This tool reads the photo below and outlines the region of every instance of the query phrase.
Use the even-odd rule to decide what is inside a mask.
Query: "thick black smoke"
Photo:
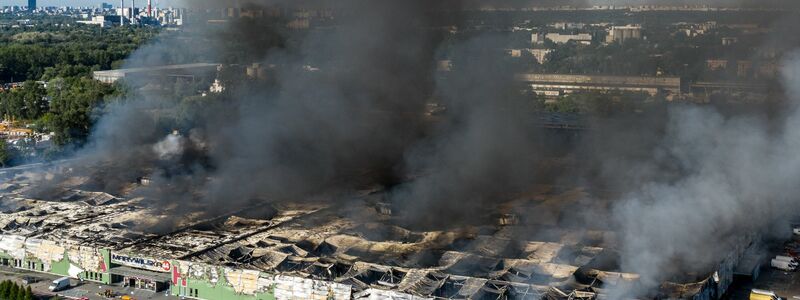
[[[461,9],[477,7],[472,3],[457,1],[350,1],[242,1],[212,17],[225,20],[222,26],[195,24],[182,37],[163,39],[134,53],[128,62],[130,66],[150,65],[192,58],[228,62],[219,74],[227,89],[224,93],[182,101],[169,86],[160,91],[151,79],[133,80],[130,85],[151,87],[134,96],[108,106],[79,162],[94,179],[95,188],[118,194],[139,177],[151,177],[152,185],[138,188],[133,194],[145,195],[166,211],[181,213],[198,210],[213,216],[270,201],[299,201],[314,195],[332,195],[378,184],[390,190],[389,200],[405,208],[399,211],[407,222],[429,226],[452,225],[471,219],[467,217],[529,186],[535,180],[537,154],[535,125],[525,111],[531,100],[522,96],[497,45],[504,43],[502,37],[486,35],[455,40],[453,30],[460,30]],[[298,9],[332,15],[325,25],[313,30],[292,30],[286,26]],[[249,80],[235,63],[248,65],[257,61],[268,79]],[[191,1],[192,11],[228,7],[217,1]],[[432,102],[448,108],[443,117],[426,114]],[[447,58],[455,64],[452,72],[438,72],[437,61]],[[515,1],[493,1],[480,4],[504,6]],[[445,212],[450,218],[437,217]]]
[[[536,163],[542,159],[538,155],[538,134],[530,113],[530,100],[523,97],[511,76],[512,66],[498,58],[502,57],[496,45],[501,44],[505,38],[481,35],[456,43],[450,50],[456,66],[446,79],[438,81],[436,93],[437,98],[447,109],[447,117],[437,125],[429,138],[419,143],[407,152],[406,159],[411,171],[421,175],[395,189],[390,196],[398,206],[410,208],[404,210],[411,225],[426,226],[461,225],[478,221],[475,216],[493,208],[507,198],[531,186],[535,181]]]
[[[334,202],[337,194],[381,184],[407,223],[429,228],[475,222],[474,216],[525,189],[538,179],[540,153],[554,145],[545,144],[525,108],[527,103],[507,71],[510,66],[495,54],[502,39],[481,35],[455,40],[450,31],[460,29],[460,8],[472,8],[478,4],[466,2],[418,0],[388,1],[267,1],[251,0],[232,5],[257,12],[258,18],[218,15],[225,25],[199,24],[185,33],[196,39],[190,46],[174,47],[185,39],[164,40],[139,50],[130,60],[131,66],[199,59],[217,62],[260,63],[267,78],[249,79],[232,63],[220,71],[226,92],[183,100],[171,90],[147,91],[109,106],[97,125],[90,145],[81,152],[79,166],[95,179],[96,188],[117,193],[141,176],[151,177],[152,184],[134,190],[177,219],[187,212],[203,212],[211,217],[275,201],[296,201],[321,196]],[[689,106],[666,109],[658,117],[644,116],[618,126],[598,125],[575,151],[587,166],[578,167],[578,182],[613,189],[620,196],[614,205],[611,223],[622,232],[622,270],[639,273],[646,289],[695,265],[700,271],[712,268],[730,237],[746,232],[764,232],[795,205],[798,157],[791,151],[798,146],[796,109],[790,112],[779,127],[767,116],[728,116],[710,107]],[[285,6],[329,7],[336,16],[318,30],[293,30],[284,25],[292,18]],[[546,2],[528,1],[490,1],[479,4],[498,8]],[[227,6],[222,1],[191,1],[194,10]],[[441,103],[448,109],[442,116],[426,114],[429,103]],[[453,61],[453,72],[437,72],[437,61],[446,58]],[[169,231],[172,222],[157,228]],[[632,291],[619,291],[616,298]],[[685,262],[675,269],[674,261]]]

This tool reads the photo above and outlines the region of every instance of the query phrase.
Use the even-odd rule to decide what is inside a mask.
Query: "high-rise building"
[[[35,10],[36,8],[36,0],[28,0],[28,10],[31,11]]]
[[[152,17],[152,0],[147,0],[147,15],[148,17]]]

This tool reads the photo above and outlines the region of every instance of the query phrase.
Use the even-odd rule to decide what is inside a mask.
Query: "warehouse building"
[[[122,79],[130,80],[145,79],[158,80],[164,78],[187,78],[192,79],[214,73],[220,66],[219,64],[207,63],[196,63],[192,64],[173,65],[146,67],[98,71],[93,71],[93,79],[110,84]]]
[[[580,189],[556,192],[547,187],[536,188],[528,195],[510,200],[497,207],[487,207],[487,217],[496,216],[496,221],[460,230],[427,230],[406,228],[393,221],[394,211],[380,192],[368,191],[344,207],[332,207],[330,201],[276,204],[265,203],[210,219],[182,216],[186,221],[155,233],[137,230],[142,223],[169,221],[173,216],[166,215],[144,198],[79,190],[86,183],[74,177],[72,184],[45,191],[38,189],[23,175],[0,184],[0,263],[11,267],[72,277],[107,284],[129,286],[145,293],[164,293],[196,299],[602,299],[610,289],[637,286],[639,275],[620,271],[617,233],[606,228],[562,226],[560,222],[573,219],[578,208],[591,206],[592,211],[601,212],[607,200],[584,201],[591,195]],[[664,283],[655,298],[719,299],[732,281],[735,267],[758,238],[744,235],[730,241],[733,251],[721,256],[717,269]]]
[[[664,94],[668,96],[677,96],[681,95],[681,79],[677,77],[618,76],[598,75],[576,75],[554,74],[543,74],[525,73],[515,75],[516,80],[525,83],[536,93],[542,94],[553,92],[557,94],[570,93],[582,91],[615,91],[644,92],[651,95]]]
[[[642,30],[641,26],[637,25],[628,25],[626,26],[613,26],[609,29],[609,33],[606,38],[606,43],[623,43],[630,40],[638,40],[642,39]]]

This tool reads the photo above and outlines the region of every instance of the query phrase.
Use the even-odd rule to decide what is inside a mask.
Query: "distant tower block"
[[[152,17],[152,0],[148,0],[147,3],[147,15],[148,17]]]

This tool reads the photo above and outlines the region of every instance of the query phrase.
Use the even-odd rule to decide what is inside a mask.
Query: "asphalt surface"
[[[754,281],[748,277],[736,278],[728,294],[724,299],[737,300],[745,300],[749,299],[750,290],[754,288],[773,291],[781,298],[789,300],[800,300],[800,272],[785,272],[771,267],[767,264],[762,266],[759,277]],[[769,252],[769,259],[778,255],[783,255],[782,246],[777,246]],[[800,237],[794,236],[795,241],[800,240]]]
[[[56,295],[66,298],[77,299],[84,297],[94,300],[101,300],[114,299],[101,296],[99,294],[106,290],[111,289],[115,294],[117,299],[123,295],[129,295],[134,299],[178,299],[178,297],[165,295],[163,291],[159,293],[112,285],[105,285],[87,281],[81,282],[77,280],[71,280],[71,285],[68,289],[54,293],[49,291],[48,287],[52,281],[62,276],[34,272],[6,267],[0,267],[0,281],[5,280],[11,280],[21,284],[24,277],[30,276],[39,280],[31,285],[32,291],[38,296],[47,299]]]
[[[800,274],[796,272],[785,272],[766,266],[762,268],[759,278],[754,282],[748,279],[737,279],[734,284],[732,291],[727,299],[734,300],[744,300],[749,299],[750,290],[754,288],[774,291],[779,297],[790,300],[795,299],[800,299]]]

